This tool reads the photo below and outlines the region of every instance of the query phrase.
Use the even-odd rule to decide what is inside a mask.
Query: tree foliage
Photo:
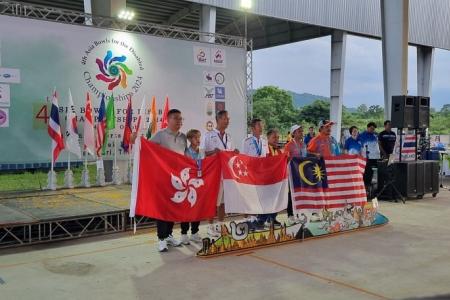
[[[291,94],[286,91],[274,86],[267,86],[256,90],[253,96],[253,115],[264,120],[267,128],[277,128],[285,132],[294,124],[301,124],[305,127],[312,125],[317,126],[318,121],[322,119],[330,119],[330,102],[322,100],[317,100],[310,104],[298,109],[294,107]],[[345,107],[343,107],[342,116],[342,128],[348,128],[354,125],[361,130],[365,130],[368,122],[375,122],[380,130],[383,126],[384,118],[384,108],[379,105],[369,105],[363,104],[358,106],[355,112],[351,112]],[[440,111],[431,110],[430,117],[430,134],[448,134],[450,126],[450,104],[445,104]]]
[[[281,130],[286,130],[297,121],[298,111],[293,105],[292,96],[286,91],[274,86],[265,86],[255,91],[253,95],[253,116],[264,120],[266,128],[277,128]]]

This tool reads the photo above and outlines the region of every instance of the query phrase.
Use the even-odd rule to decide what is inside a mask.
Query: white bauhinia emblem
[[[205,184],[204,183],[203,179],[197,178],[190,179],[190,168],[184,168],[180,173],[180,177],[174,176],[176,175],[171,174],[171,182],[173,187],[177,190],[171,200],[176,203],[181,203],[187,198],[192,207],[194,206],[197,200],[197,193],[196,189]]]

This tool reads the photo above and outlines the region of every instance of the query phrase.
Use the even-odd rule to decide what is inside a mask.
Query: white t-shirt
[[[243,149],[242,153],[253,157],[265,157],[267,153],[268,147],[268,145],[267,140],[261,137],[258,140],[255,136],[251,136],[244,139],[242,149]]]
[[[217,129],[214,129],[214,130],[206,132],[203,136],[203,138],[201,142],[200,147],[202,149],[206,152],[209,152],[215,150],[216,148],[222,150],[230,150],[228,151],[234,150],[233,143],[230,134],[225,132],[225,133],[222,140],[220,133]]]

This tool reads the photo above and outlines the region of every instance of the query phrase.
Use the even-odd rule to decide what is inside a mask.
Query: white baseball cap
[[[290,129],[290,133],[293,134],[293,132],[299,129],[300,128],[301,128],[303,127],[297,124],[293,125],[292,125]]]

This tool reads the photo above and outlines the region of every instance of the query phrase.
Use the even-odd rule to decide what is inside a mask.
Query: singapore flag
[[[220,152],[222,168],[225,210],[228,213],[262,214],[273,213],[286,209],[287,205],[288,195],[287,157],[284,155],[262,158],[248,156],[231,152]]]

